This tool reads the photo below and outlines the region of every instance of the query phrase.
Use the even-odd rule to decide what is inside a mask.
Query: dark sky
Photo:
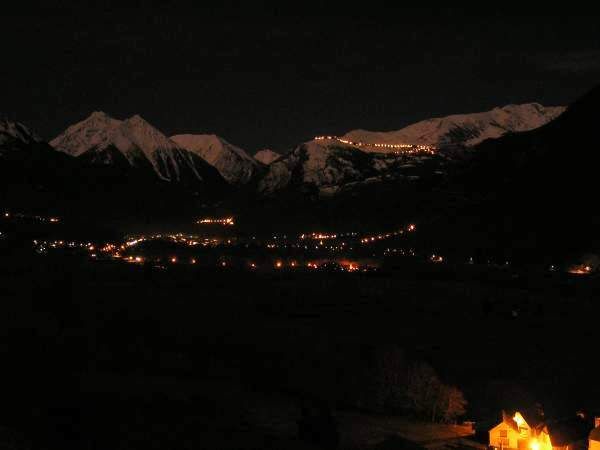
[[[448,8],[426,9],[387,8],[366,1],[356,10],[349,6],[337,9],[300,2],[294,4],[296,10],[262,8],[257,2],[250,8],[177,7],[182,2],[163,2],[163,7],[152,7],[146,2],[134,7],[72,7],[60,0],[49,6],[5,12],[0,28],[1,46],[0,80],[2,88],[0,112],[27,124],[45,138],[52,138],[70,124],[86,117],[91,111],[102,110],[120,119],[138,113],[166,133],[211,132],[252,151],[265,147],[281,150],[319,134],[341,134],[353,128],[380,130],[397,129],[417,120],[454,113],[474,112],[512,103],[537,101],[544,104],[566,104],[600,81],[600,23],[594,13],[570,15],[561,10],[523,11],[516,15],[507,10],[490,13]]]

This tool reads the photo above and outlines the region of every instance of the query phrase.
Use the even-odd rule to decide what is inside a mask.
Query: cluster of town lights
[[[178,244],[182,244],[190,247],[201,246],[207,247],[216,245],[220,243],[220,240],[215,238],[203,238],[193,235],[186,235],[182,233],[175,234],[157,234],[146,236],[139,236],[130,238],[123,244],[118,247],[122,250],[136,246],[146,241],[165,240]],[[107,251],[115,250],[116,246],[113,244],[109,244],[111,247],[107,247]],[[227,239],[227,243],[231,243],[231,239]]]
[[[90,255],[93,259],[97,257],[97,252],[108,253],[115,259],[120,259],[125,262],[135,264],[159,263],[164,260],[161,258],[149,258],[139,255],[133,255],[122,257],[119,253],[114,251],[119,248],[112,244],[108,244],[100,248],[96,248],[93,244],[81,244],[81,248],[86,248],[91,252]],[[277,270],[290,269],[301,269],[303,266],[295,260],[283,261],[285,260],[275,260],[271,265],[267,264],[263,267],[272,267]],[[361,270],[361,266],[357,262],[349,261],[340,261],[338,265],[340,271],[355,272]],[[326,262],[319,263],[310,261],[305,263],[306,268],[312,270],[322,269],[327,267]],[[173,255],[165,259],[172,265],[180,264],[180,260],[177,256]],[[49,245],[54,248],[68,245],[62,241],[58,241],[55,243],[53,242]],[[199,261],[193,257],[183,262],[192,265],[196,265]],[[227,261],[222,260],[217,263],[219,267],[226,268],[230,265]],[[258,269],[259,265],[255,262],[249,262],[248,267],[254,270]]]
[[[259,247],[277,252],[269,263],[257,263],[247,259],[242,265],[253,270],[260,268],[275,270],[304,268],[309,269],[338,270],[352,272],[364,269],[357,262],[340,261],[348,252],[373,246],[369,257],[398,255],[415,257],[420,256],[426,262],[438,264],[448,264],[446,257],[438,253],[419,254],[412,248],[387,244],[386,248],[380,248],[376,245],[386,240],[416,232],[417,227],[413,222],[395,230],[373,234],[360,232],[330,231],[307,232],[297,235],[275,234],[265,241],[254,236],[243,238],[238,237],[220,238],[182,234],[150,234],[129,237],[118,243],[95,243],[57,239],[53,240],[33,240],[35,250],[40,254],[44,254],[51,250],[83,250],[92,259],[115,259],[134,264],[157,264],[163,267],[169,264],[196,265],[202,261],[195,257],[170,254],[154,257],[142,256],[136,247],[150,241],[161,240],[188,247],[204,247],[217,248],[234,245],[254,248]],[[577,275],[591,275],[598,269],[588,261],[562,268],[566,272]],[[59,222],[59,218],[28,215],[6,211],[0,215],[8,220],[23,218],[51,223]],[[279,250],[307,252],[301,259],[313,259],[306,262],[280,259]],[[212,223],[232,226],[234,222],[232,216],[220,219],[202,219],[197,223]],[[219,259],[216,264],[221,267],[240,267],[239,263]],[[480,263],[496,266],[501,265],[489,259]],[[472,256],[466,260],[468,264],[476,264]],[[558,266],[551,265],[549,271],[559,271]],[[505,261],[502,266],[509,266],[511,262]],[[319,264],[314,260],[319,259]]]
[[[222,245],[243,245],[243,241],[236,237],[226,238],[205,237],[179,233],[175,234],[156,234],[140,235],[129,237],[120,243],[108,243],[93,245],[88,242],[68,242],[60,240],[33,242],[40,253],[44,252],[49,248],[87,248],[94,259],[101,256],[118,259],[134,263],[143,263],[147,261],[141,256],[136,256],[134,249],[140,245],[151,241],[162,240],[189,247],[201,246],[206,247],[216,247]],[[274,235],[272,241],[267,241],[262,244],[268,249],[289,249],[327,251],[335,253],[353,251],[355,243],[366,245],[417,230],[415,224],[409,224],[398,230],[373,235],[356,232],[314,232],[304,233],[290,239],[285,235]],[[223,219],[205,219],[205,223],[216,223],[229,224],[233,223],[233,218]],[[176,258],[168,256],[163,259],[176,264]],[[255,237],[251,237],[252,243],[258,243]],[[295,267],[296,263],[292,263],[289,267]]]

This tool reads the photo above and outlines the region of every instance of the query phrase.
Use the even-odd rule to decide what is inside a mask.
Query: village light
[[[443,261],[443,257],[440,255],[433,254],[430,258],[431,262],[436,263],[442,263]],[[515,420],[516,422],[516,419]]]

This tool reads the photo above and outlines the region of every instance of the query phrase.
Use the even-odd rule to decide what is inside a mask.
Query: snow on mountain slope
[[[114,119],[102,112],[93,112],[88,118],[69,127],[60,135],[49,142],[55,149],[76,157],[81,155],[91,149],[96,149],[100,150],[111,145],[115,145],[120,151],[126,151],[125,139],[120,139],[121,148],[113,143],[113,137],[118,131],[121,121]]]
[[[244,184],[250,181],[259,167],[259,163],[242,149],[231,144],[218,136],[205,134],[201,135],[188,134],[174,135],[170,139],[181,147],[196,154],[218,170],[225,180],[232,184]]]
[[[355,142],[390,144],[421,144],[439,147],[457,145],[471,147],[489,138],[497,138],[508,133],[527,131],[544,125],[559,116],[566,109],[562,107],[545,107],[537,103],[517,105],[510,105],[485,112],[469,114],[462,114],[425,120],[408,126],[398,131],[382,132],[375,132],[363,130],[352,130],[342,137]],[[366,151],[370,151],[367,146]]]
[[[437,178],[446,174],[449,157],[441,153],[421,153],[417,154],[370,152],[364,151],[362,147],[358,147],[341,142],[335,138],[318,138],[302,144],[289,153],[282,156],[267,166],[267,172],[258,185],[259,192],[266,195],[289,189],[311,190],[316,188],[320,196],[332,195],[367,184],[389,180],[412,183],[418,180]]]
[[[321,190],[363,180],[378,174],[379,170],[375,161],[376,157],[359,149],[335,141],[319,140],[312,140],[301,145],[288,154],[271,163],[266,174],[259,183],[259,191],[265,194],[270,194],[288,187],[302,185],[313,185]]]
[[[84,158],[95,164],[112,165],[124,164],[142,169],[152,169],[160,179],[168,181],[202,181],[219,178],[212,168],[196,155],[180,147],[138,115],[122,121],[113,118],[102,112],[94,112],[86,119],[69,127],[66,131],[54,139],[50,143],[55,149],[76,157]]]
[[[264,149],[259,151],[254,155],[255,159],[260,162],[266,165],[270,164],[281,156],[282,155],[269,149]]]

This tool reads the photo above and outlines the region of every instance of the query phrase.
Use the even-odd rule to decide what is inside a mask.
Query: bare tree
[[[429,364],[422,362],[407,363],[404,354],[398,347],[386,347],[375,352],[374,366],[368,375],[363,386],[366,401],[360,403],[378,412],[409,414],[433,422],[452,422],[465,413],[467,403],[462,392],[457,387],[445,385],[439,378],[435,371]]]
[[[453,386],[443,386],[443,387],[440,393],[440,404],[442,405],[441,420],[447,423],[455,421],[459,417],[465,414],[467,402],[462,392],[457,388]]]

